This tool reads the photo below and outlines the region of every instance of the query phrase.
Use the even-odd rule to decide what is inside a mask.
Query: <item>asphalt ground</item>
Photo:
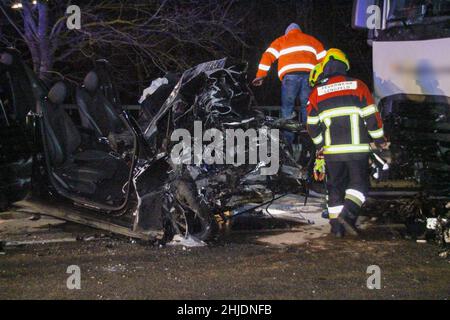
[[[3,242],[3,248],[0,253],[0,299],[366,299],[450,299],[450,260],[442,256],[442,249],[431,243],[421,243],[405,238],[404,230],[400,226],[379,225],[372,223],[365,227],[360,238],[336,239],[328,235],[328,226],[324,224],[284,224],[280,222],[260,225],[260,229],[246,230],[242,227],[224,232],[219,239],[205,246],[193,247],[183,245],[157,246],[110,235],[97,230],[45,217],[35,220],[24,214],[3,214],[0,218],[0,238]],[[68,289],[67,282],[72,273],[67,273],[69,266],[79,266],[80,276],[80,289]],[[379,266],[380,276],[380,289],[369,290],[367,282],[371,274],[369,266]]]

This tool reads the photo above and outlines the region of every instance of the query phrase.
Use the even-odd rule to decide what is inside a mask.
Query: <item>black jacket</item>
[[[369,143],[373,140],[378,143],[385,142],[382,120],[369,89],[362,81],[343,75],[337,75],[323,79],[313,90],[308,101],[308,132],[318,148],[324,148],[324,153],[327,161],[338,161],[357,160],[366,157],[370,150]]]

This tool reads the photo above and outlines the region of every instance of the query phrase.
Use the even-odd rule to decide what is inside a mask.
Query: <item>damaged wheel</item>
[[[186,179],[181,179],[173,182],[169,192],[165,192],[162,207],[162,211],[164,223],[164,240],[167,242],[171,241],[175,235],[179,235],[184,238],[192,237],[199,240],[206,241],[210,239],[214,234],[216,224],[214,218],[206,204],[202,204],[196,191],[195,183]]]

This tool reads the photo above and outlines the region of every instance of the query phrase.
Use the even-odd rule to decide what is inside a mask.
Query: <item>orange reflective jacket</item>
[[[265,77],[270,69],[272,64],[278,59],[278,75],[281,81],[285,74],[293,72],[309,72],[314,68],[316,64],[322,61],[326,54],[326,51],[323,46],[322,43],[312,36],[306,34],[297,29],[294,29],[287,34],[276,39],[265,52],[263,55],[259,65],[256,77]]]

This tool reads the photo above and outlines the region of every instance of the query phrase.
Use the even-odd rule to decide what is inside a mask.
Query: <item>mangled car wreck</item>
[[[304,128],[292,121],[267,117],[254,108],[254,99],[246,84],[246,66],[228,63],[226,59],[205,63],[184,72],[171,90],[169,96],[151,117],[144,117],[137,120],[121,108],[105,61],[99,61],[94,70],[88,73],[83,84],[75,90],[80,124],[76,125],[63,107],[69,93],[66,83],[59,81],[48,90],[23,63],[16,51],[3,50],[2,57],[2,110],[5,121],[2,134],[2,154],[15,156],[2,158],[2,201],[10,203],[25,198],[16,204],[25,209],[108,230],[132,237],[168,241],[176,234],[204,240],[211,238],[216,230],[216,215],[226,219],[225,213],[246,204],[268,201],[284,191],[306,193],[306,169],[296,163],[279,133],[280,128],[304,133]],[[303,152],[303,161],[309,164],[314,150]],[[232,142],[233,146],[215,139],[214,135]],[[7,137],[21,140],[19,144],[8,143]],[[244,132],[244,144],[234,142]],[[13,152],[7,148],[23,148],[22,152]],[[180,142],[180,131],[187,138]],[[312,145],[305,138],[305,148]],[[209,160],[202,157],[209,150]],[[22,135],[13,134],[14,130],[20,131]],[[18,191],[28,190],[19,196]],[[215,141],[215,147],[207,149]],[[239,134],[230,136],[231,131]]]
[[[260,202],[275,197],[278,193],[290,191],[305,192],[305,173],[288,151],[278,131],[280,127],[301,131],[301,126],[287,121],[282,121],[266,117],[254,108],[252,96],[245,83],[245,66],[226,66],[226,59],[203,64],[184,73],[171,95],[144,131],[144,137],[154,151],[162,156],[156,171],[164,174],[157,179],[166,182],[165,191],[159,190],[154,193],[144,192],[150,203],[158,203],[162,193],[162,215],[170,229],[175,228],[173,232],[184,234],[188,232],[198,238],[207,239],[214,227],[214,215],[220,215],[225,219],[224,213],[250,202]],[[156,183],[149,183],[149,179],[143,179],[150,189],[157,187]],[[138,182],[136,188],[139,195],[142,190]],[[149,176],[153,175],[155,171],[150,169]],[[185,139],[179,143],[180,137]],[[235,139],[242,139],[236,143]]]
[[[135,238],[168,242],[176,235],[204,240],[213,238],[217,230],[217,222],[234,218],[232,211],[250,204],[250,211],[289,192],[308,196],[315,149],[304,127],[296,121],[269,117],[260,112],[246,81],[246,64],[235,64],[224,59],[204,63],[186,71],[180,76],[172,75],[142,109],[139,117],[133,117],[129,111],[123,110],[105,61],[99,61],[73,94],[77,108],[75,117],[69,115],[65,107],[71,92],[61,80],[48,89],[22,61],[17,51],[5,49],[1,51],[1,130],[0,199],[3,209],[12,203],[20,209],[57,217]],[[441,238],[448,233],[449,227],[445,205],[448,201],[448,175],[443,174],[438,178],[427,173],[433,172],[427,157],[433,154],[421,144],[410,142],[408,130],[402,130],[392,135],[391,155],[383,154],[392,170],[386,174],[383,169],[387,162],[375,154],[373,158],[373,176],[371,197],[396,199],[401,196],[406,199],[400,206],[406,220],[413,223],[433,224]],[[414,126],[414,122],[403,120],[401,111],[384,115],[389,131]],[[297,133],[301,151],[294,153],[281,134],[285,129]],[[440,117],[449,117],[448,109],[440,111]]]

